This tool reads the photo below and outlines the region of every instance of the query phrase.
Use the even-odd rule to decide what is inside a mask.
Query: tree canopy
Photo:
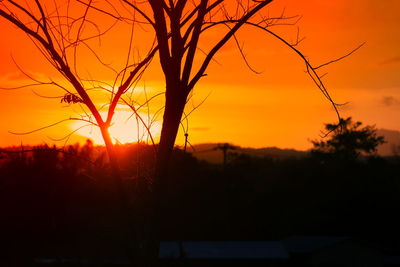
[[[351,117],[346,118],[341,118],[339,124],[333,124],[329,123],[325,125],[325,130],[329,132],[330,137],[328,140],[312,141],[314,148],[312,149],[312,153],[317,154],[330,154],[345,159],[357,159],[362,154],[370,155],[376,152],[378,146],[384,143],[384,137],[377,135],[375,126],[371,126],[369,125],[362,127],[362,122],[358,121],[354,122]]]

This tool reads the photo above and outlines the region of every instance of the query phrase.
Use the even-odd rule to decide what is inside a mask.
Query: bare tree
[[[238,0],[234,1],[222,0],[155,0],[141,1],[121,0],[140,18],[144,24],[148,24],[153,30],[157,40],[159,60],[165,79],[165,106],[160,140],[157,153],[157,162],[154,185],[156,218],[152,220],[161,222],[164,218],[160,215],[169,205],[161,204],[168,199],[169,189],[171,185],[168,174],[168,168],[175,141],[188,99],[192,91],[201,78],[207,75],[206,71],[218,52],[231,40],[236,43],[240,54],[248,67],[254,71],[247,60],[237,38],[237,33],[241,30],[250,27],[258,29],[264,33],[278,39],[282,44],[290,49],[304,61],[308,75],[325,97],[332,105],[339,119],[338,104],[334,102],[323,82],[323,74],[319,74],[319,70],[325,66],[338,61],[354,53],[360,46],[342,57],[332,60],[320,65],[314,66],[309,60],[297,47],[301,39],[298,35],[296,41],[291,43],[270,29],[274,25],[292,25],[296,23],[298,17],[288,17],[283,14],[273,18],[263,11],[273,0]],[[213,33],[218,36],[213,44],[205,44],[202,38],[205,33],[214,29],[219,29]],[[157,231],[159,225],[153,230]]]
[[[335,59],[315,67],[302,52],[296,48],[301,39],[298,35],[296,41],[292,43],[286,40],[271,30],[271,26],[282,25],[294,25],[299,17],[288,17],[283,14],[273,17],[265,15],[263,11],[273,0],[238,0],[234,1],[216,0],[198,0],[194,1],[182,0],[156,0],[140,1],[121,0],[139,16],[142,20],[153,28],[157,40],[159,59],[165,78],[165,107],[161,135],[158,150],[158,157],[156,182],[162,189],[167,182],[164,178],[159,178],[166,172],[186,103],[193,89],[202,77],[206,76],[206,70],[220,49],[231,40],[235,41],[242,57],[249,68],[254,71],[249,64],[240,46],[236,35],[238,31],[247,27],[252,27],[276,38],[300,57],[305,63],[307,73],[322,93],[333,106],[339,119],[338,104],[333,101],[322,80],[323,75],[318,74],[318,70],[325,66],[347,57],[359,48],[355,49],[341,58]],[[218,27],[223,28],[218,30],[218,37],[213,45],[207,44],[208,50],[203,50],[202,36],[207,32]],[[151,15],[148,10],[152,11]]]
[[[121,102],[128,105],[139,120],[148,128],[147,124],[139,115],[135,104],[128,99],[124,99],[123,95],[135,86],[137,82],[157,51],[157,48],[152,43],[146,56],[141,60],[133,63],[131,54],[132,48],[128,37],[127,43],[129,47],[125,63],[118,71],[110,65],[103,62],[93,44],[94,39],[100,41],[116,24],[130,19],[114,16],[110,23],[99,22],[99,16],[95,22],[90,15],[93,0],[85,5],[79,1],[24,1],[2,0],[0,4],[0,17],[17,27],[20,31],[24,32],[52,67],[62,75],[67,84],[66,86],[61,82],[52,78],[47,81],[41,81],[20,69],[23,73],[31,79],[32,83],[16,87],[15,89],[29,86],[46,85],[51,85],[64,91],[64,95],[56,98],[61,98],[61,102],[81,105],[84,115],[77,118],[71,118],[49,125],[44,128],[69,120],[80,120],[99,127],[109,156],[110,164],[115,175],[119,178],[119,169],[111,137],[108,130],[112,123],[117,106]],[[91,53],[102,67],[114,73],[115,80],[112,85],[103,80],[97,80],[91,77],[84,77],[80,72],[80,66],[84,64],[80,58],[79,48],[86,48],[85,53]],[[105,106],[94,102],[93,96],[89,94],[90,90],[97,90],[106,91],[109,95],[109,103]],[[99,112],[107,107],[107,115],[104,119]]]
[[[147,130],[151,138],[149,122],[139,116],[139,109],[147,105],[152,98],[147,99],[145,103],[139,104],[132,101],[126,93],[133,90],[145,70],[158,50],[157,46],[153,42],[148,46],[146,55],[138,60],[134,61],[132,56],[134,47],[132,41],[136,22],[134,17],[124,17],[120,14],[113,15],[105,10],[111,6],[107,0],[98,8],[93,6],[93,0],[85,2],[78,0],[53,1],[45,0],[26,1],[0,0],[0,18],[12,24],[19,30],[26,34],[47,61],[63,77],[63,81],[49,77],[47,82],[40,80],[19,68],[33,82],[10,89],[16,89],[31,86],[47,85],[64,91],[64,95],[57,97],[61,103],[65,102],[72,105],[80,105],[84,115],[73,118],[69,118],[35,130],[39,130],[56,125],[64,121],[77,120],[99,127],[106,147],[113,176],[114,184],[119,196],[121,228],[125,230],[130,239],[134,230],[130,223],[130,209],[124,187],[114,146],[109,131],[118,104],[122,103],[130,107],[134,116]],[[114,66],[105,63],[95,47],[94,41],[100,41],[117,23],[127,23],[132,30],[125,36],[128,49],[119,70]],[[83,75],[81,66],[87,65],[79,58],[83,55],[78,52],[81,48],[92,55],[103,69],[110,71],[114,77],[114,82],[110,83],[106,80],[94,78],[90,75]],[[106,92],[108,96],[108,103],[97,103],[94,99],[94,91]],[[101,113],[105,108],[107,115],[102,117]],[[95,16],[90,15],[95,12],[100,13]]]

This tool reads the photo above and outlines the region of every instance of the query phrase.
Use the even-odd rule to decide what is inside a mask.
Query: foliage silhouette
[[[397,162],[382,158],[371,158],[366,161],[349,161],[347,165],[337,158],[322,163],[313,157],[290,158],[252,157],[238,154],[229,161],[227,168],[199,161],[180,150],[175,150],[172,159],[170,196],[162,213],[170,219],[162,223],[159,237],[164,240],[261,240],[280,239],[293,235],[322,235],[355,236],[370,240],[379,239],[394,240],[399,238],[397,228],[400,222],[394,211],[400,202],[399,181],[397,176],[400,166]],[[150,217],[146,215],[149,211],[149,191],[144,189],[147,185],[145,175],[138,177],[135,168],[131,168],[131,162],[143,164],[137,160],[137,148],[142,158],[152,158],[152,148],[148,146],[129,145],[117,147],[127,164],[120,164],[126,176],[132,178],[124,181],[124,188],[130,197],[129,203],[135,231],[133,235],[126,235],[117,216],[118,192],[113,189],[107,176],[111,174],[108,166],[97,163],[104,157],[105,149],[88,143],[84,146],[70,146],[66,155],[51,147],[36,147],[29,153],[2,153],[3,157],[0,163],[0,202],[3,218],[0,223],[4,242],[9,245],[5,254],[12,258],[25,259],[30,262],[35,258],[80,258],[84,259],[125,258],[129,256],[125,249],[128,239],[140,240]],[[91,162],[83,161],[78,155],[90,155]],[[147,166],[140,165],[141,170]]]
[[[320,155],[327,154],[344,159],[353,160],[357,159],[361,154],[370,155],[376,152],[379,145],[385,142],[383,136],[377,136],[376,130],[374,126],[367,126],[361,127],[362,123],[358,121],[353,123],[351,116],[345,119],[341,118],[339,124],[326,124],[324,129],[330,133],[330,139],[326,141],[323,140],[319,141],[312,141],[314,147],[311,152],[315,155]]]

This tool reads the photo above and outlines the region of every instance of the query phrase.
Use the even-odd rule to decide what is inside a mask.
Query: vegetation
[[[343,165],[343,159],[335,158],[322,162],[311,154],[296,158],[252,157],[237,153],[230,156],[226,167],[199,161],[181,150],[175,150],[172,159],[171,181],[174,186],[169,188],[171,197],[167,199],[162,212],[169,219],[162,222],[160,232],[160,240],[274,240],[293,235],[331,235],[360,237],[364,239],[393,241],[399,238],[397,229],[400,222],[394,211],[400,203],[400,182],[396,174],[400,171],[399,163],[385,158],[374,157],[367,160],[349,160]],[[124,160],[121,166],[125,176],[124,189],[128,193],[134,232],[129,236],[117,216],[119,207],[118,193],[110,184],[108,177],[111,173],[108,165],[104,163],[105,149],[93,146],[90,142],[83,146],[71,146],[62,152],[53,147],[37,147],[26,153],[1,153],[0,177],[3,241],[7,246],[5,255],[14,263],[18,261],[32,262],[33,258],[62,258],[93,259],[129,258],[131,250],[127,251],[127,246],[138,246],[150,216],[145,216],[149,211],[146,171],[153,164],[152,148],[146,145],[126,145],[117,147],[118,153]]]
[[[341,118],[339,124],[326,124],[325,129],[331,137],[328,140],[312,141],[314,148],[312,149],[312,153],[322,155],[327,155],[347,159],[356,159],[361,155],[370,155],[376,152],[378,146],[384,143],[384,136],[377,136],[376,130],[374,126],[367,126],[361,127],[362,123],[358,121],[353,123],[351,116],[345,119]]]

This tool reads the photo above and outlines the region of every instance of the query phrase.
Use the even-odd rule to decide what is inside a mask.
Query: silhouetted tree
[[[160,140],[157,152],[157,159],[154,179],[155,195],[160,197],[162,191],[167,191],[171,185],[167,175],[169,163],[181,121],[187,118],[187,113],[184,117],[186,103],[196,85],[202,77],[207,75],[206,71],[217,53],[230,41],[234,41],[237,45],[239,52],[247,66],[255,72],[248,63],[242,48],[239,44],[237,33],[242,29],[248,27],[254,28],[274,37],[290,49],[303,60],[306,66],[306,71],[315,84],[333,106],[340,119],[336,104],[332,99],[318,72],[321,68],[344,58],[356,51],[360,46],[349,53],[337,59],[332,60],[315,67],[304,54],[296,48],[301,39],[297,38],[294,43],[289,42],[271,30],[271,26],[278,25],[294,25],[299,17],[287,17],[283,14],[274,18],[262,12],[273,0],[230,1],[226,0],[200,0],[196,1],[178,0],[159,0],[137,1],[121,0],[129,8],[135,16],[135,22],[139,22],[144,27],[148,26],[154,33],[157,43],[156,48],[159,56],[159,60],[165,79],[165,101]],[[211,44],[209,40],[205,45],[204,34],[217,28],[219,32],[213,31],[216,41]],[[93,8],[114,17],[118,16],[118,12],[112,11],[106,12],[94,3]],[[91,1],[86,5],[91,6]]]
[[[0,4],[0,18],[12,24],[28,36],[43,56],[65,79],[68,85],[64,85],[59,81],[49,78],[49,82],[39,80],[20,69],[26,76],[32,80],[31,84],[24,85],[8,89],[15,89],[29,86],[46,85],[63,90],[65,94],[61,97],[61,103],[76,104],[83,104],[87,109],[83,117],[71,118],[55,123],[50,126],[69,120],[78,120],[99,127],[108,152],[110,163],[114,171],[114,175],[119,176],[119,169],[112,141],[108,130],[112,123],[113,117],[118,103],[122,102],[129,105],[137,117],[139,116],[136,109],[126,100],[121,97],[132,88],[148,65],[156,52],[157,48],[151,47],[147,55],[141,60],[137,62],[132,62],[129,50],[125,66],[119,72],[109,65],[104,63],[91,42],[103,36],[121,19],[117,17],[111,26],[100,20],[93,21],[89,14],[93,0],[86,5],[78,1],[57,1],[57,2],[38,0],[28,2],[24,1],[2,0]],[[101,65],[115,74],[115,83],[110,85],[104,80],[100,81],[89,78],[84,78],[78,69],[82,64],[78,48],[83,47],[96,58]],[[108,92],[110,97],[107,115],[104,119],[99,112],[104,108],[103,104],[95,103],[92,96],[87,92],[94,89]]]
[[[26,1],[20,4],[12,0],[2,0],[0,4],[0,16],[19,28],[31,38],[45,57],[67,80],[76,92],[71,92],[62,87],[67,93],[61,100],[70,103],[84,103],[95,119],[95,124],[100,127],[114,170],[119,168],[108,131],[116,107],[122,96],[140,76],[155,54],[159,54],[159,60],[165,79],[165,105],[160,140],[157,152],[157,159],[154,183],[154,195],[158,197],[157,205],[169,198],[163,195],[170,190],[171,184],[166,174],[186,104],[192,91],[201,78],[207,75],[206,71],[217,53],[231,40],[239,44],[236,34],[244,27],[252,27],[276,38],[300,57],[305,63],[307,73],[322,93],[332,104],[338,116],[337,105],[331,98],[318,72],[320,68],[343,58],[354,52],[357,48],[347,55],[315,67],[295,46],[302,40],[298,39],[292,44],[269,29],[272,25],[282,24],[291,25],[296,22],[296,17],[286,17],[282,15],[274,17],[261,13],[273,0],[230,1],[226,0],[202,0],[190,1],[186,0],[110,1],[66,1],[67,5],[63,6],[56,2],[51,6],[44,1],[36,0],[30,6]],[[149,27],[153,30],[156,42],[143,60],[135,64],[127,64],[123,70],[116,73],[121,85],[111,91],[111,99],[108,109],[108,116],[104,120],[100,115],[99,110],[88,94],[83,81],[76,70],[76,46],[81,44],[91,47],[85,41],[107,34],[106,29],[93,36],[83,36],[84,25],[100,25],[99,21],[92,22],[88,18],[89,9],[118,20]],[[216,41],[205,46],[210,48],[205,51],[201,48],[204,34],[216,28],[224,28],[214,33]],[[68,11],[70,4],[82,5],[77,16],[73,18]],[[125,8],[130,8],[133,19],[124,18],[119,11],[122,3]],[[239,52],[247,65],[251,69],[240,45],[238,45]],[[79,25],[76,31],[71,30],[74,25]],[[50,84],[61,86],[52,81]]]
[[[308,73],[322,92],[329,100],[336,107],[316,70],[321,66],[313,67],[304,55],[295,47],[300,40],[291,44],[270,30],[270,26],[281,23],[290,24],[290,18],[282,16],[276,17],[270,17],[262,13],[263,9],[272,2],[272,0],[254,1],[234,1],[216,0],[212,1],[206,0],[195,1],[179,0],[174,1],[158,0],[151,0],[138,4],[133,4],[128,0],[123,1],[130,6],[142,16],[144,20],[153,27],[158,44],[160,64],[164,73],[166,86],[165,93],[165,106],[162,129],[158,151],[158,173],[165,173],[167,168],[187,100],[191,92],[201,78],[207,75],[206,71],[213,58],[226,43],[231,40],[237,41],[236,35],[241,28],[248,27],[253,27],[277,38],[295,52],[304,60]],[[225,27],[226,31],[221,30],[215,43],[211,45],[208,51],[200,49],[203,34],[217,27]],[[150,7],[152,11],[152,17],[145,11]],[[238,47],[247,65],[246,59],[240,46]],[[204,53],[203,58],[198,57],[199,52]]]
[[[360,154],[372,154],[376,152],[377,146],[384,143],[384,137],[377,135],[375,126],[367,126],[361,127],[362,123],[358,121],[353,122],[351,116],[345,119],[341,118],[339,124],[326,124],[325,129],[330,133],[330,137],[328,140],[312,141],[314,148],[312,149],[312,153],[317,154],[329,154],[344,159],[357,159]]]

